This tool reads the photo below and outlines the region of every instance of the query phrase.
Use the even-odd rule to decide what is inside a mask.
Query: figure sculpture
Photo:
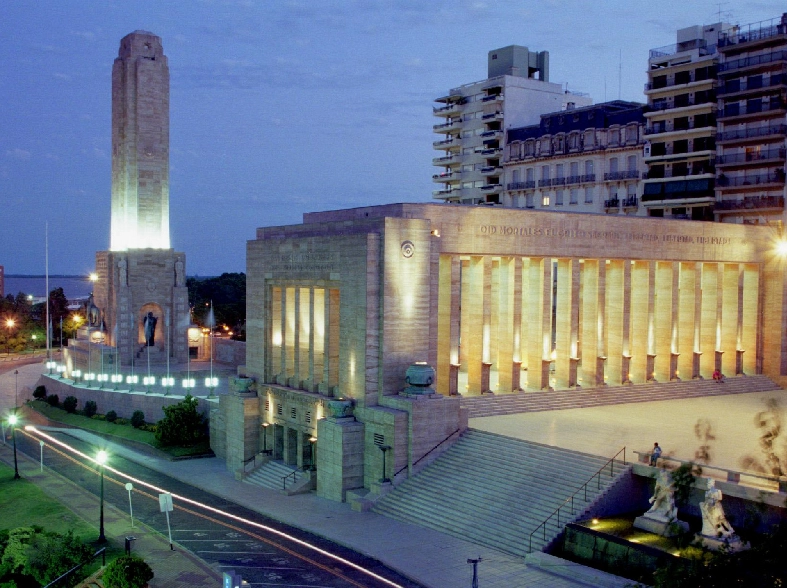
[[[148,312],[146,316],[144,317],[143,322],[144,333],[146,346],[150,347],[155,345],[155,332],[156,324],[158,319],[154,316],[152,312]]]
[[[702,515],[702,528],[701,533],[703,536],[723,539],[734,539],[736,538],[733,528],[727,520],[721,503],[722,497],[722,492],[715,487],[715,480],[709,479],[704,501],[700,504],[700,508]]]
[[[674,486],[670,474],[665,470],[660,470],[656,478],[656,482],[654,494],[649,500],[652,506],[645,514],[646,517],[665,521],[673,521],[677,520],[677,509],[674,498]]]

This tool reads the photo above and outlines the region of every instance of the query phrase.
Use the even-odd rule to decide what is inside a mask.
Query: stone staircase
[[[568,498],[604,466],[608,459],[470,429],[453,446],[419,473],[396,487],[377,501],[371,510],[389,517],[434,529],[456,537],[521,557],[530,551],[530,534]],[[588,486],[586,503],[584,490],[576,496],[573,516],[562,512],[559,527],[555,518],[547,525],[546,540],[541,530],[533,537],[532,551],[541,551],[561,533],[567,522],[583,518],[591,507],[629,467],[615,460],[614,477],[609,475],[610,467],[605,467],[599,490],[596,480]]]
[[[270,460],[243,478],[244,482],[270,489],[280,491],[288,489],[296,485],[301,480],[302,472],[279,461]],[[282,480],[287,475],[286,486],[284,486]]]
[[[474,418],[510,414],[590,407],[618,404],[671,400],[778,390],[779,386],[765,375],[729,377],[722,384],[709,380],[692,380],[664,383],[652,383],[613,387],[604,387],[564,390],[524,392],[513,394],[490,395],[467,397],[461,398],[461,406],[468,409],[469,418]]]

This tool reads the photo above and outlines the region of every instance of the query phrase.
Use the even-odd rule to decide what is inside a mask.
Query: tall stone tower
[[[169,68],[160,37],[145,31],[136,31],[121,39],[119,52],[112,70],[112,178],[110,251],[98,252],[96,258],[97,281],[94,286],[94,301],[101,319],[98,329],[105,344],[116,349],[110,351],[124,365],[139,362],[163,363],[169,359],[185,363],[188,354],[187,332],[189,321],[188,293],[185,284],[185,255],[170,248],[169,215]]]

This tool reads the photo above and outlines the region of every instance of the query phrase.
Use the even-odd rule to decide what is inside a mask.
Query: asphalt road
[[[186,548],[221,571],[233,570],[252,586],[329,588],[350,587],[370,588],[400,586],[404,588],[416,588],[420,586],[384,566],[377,561],[300,530],[284,525],[257,513],[118,456],[113,456],[108,465],[132,477],[238,517],[243,520],[233,520],[176,498],[170,517],[172,539],[176,549]],[[100,477],[95,465],[87,460],[58,449],[48,442],[44,449],[44,464],[97,496],[100,491]],[[160,511],[158,493],[135,483],[131,494],[134,520],[154,529],[166,537],[168,533],[166,515]],[[123,511],[129,511],[129,495],[125,487],[128,480],[107,471],[105,475],[105,501]],[[39,440],[20,430],[17,434],[18,449],[38,460],[40,451]],[[57,438],[88,455],[95,455],[98,449],[64,434],[57,434]],[[337,561],[329,556],[299,544],[298,540],[340,557],[389,581],[379,580],[348,564]],[[293,538],[289,539],[277,535],[276,530]],[[266,526],[271,530],[255,527],[253,523]]]

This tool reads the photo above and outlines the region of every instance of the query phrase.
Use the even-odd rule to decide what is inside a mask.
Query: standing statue
[[[146,346],[150,347],[154,346],[155,334],[155,330],[158,318],[154,317],[152,312],[148,312],[143,321],[143,326]]]
[[[670,473],[665,470],[660,470],[656,478],[654,494],[649,500],[652,506],[645,514],[644,516],[649,518],[661,520],[667,522],[677,520],[677,509],[674,498],[674,487]]]
[[[721,503],[722,497],[722,492],[715,487],[715,480],[709,479],[704,501],[700,504],[700,508],[702,515],[702,526],[701,535],[708,537],[725,540],[736,540],[737,538],[731,525],[727,520]]]

